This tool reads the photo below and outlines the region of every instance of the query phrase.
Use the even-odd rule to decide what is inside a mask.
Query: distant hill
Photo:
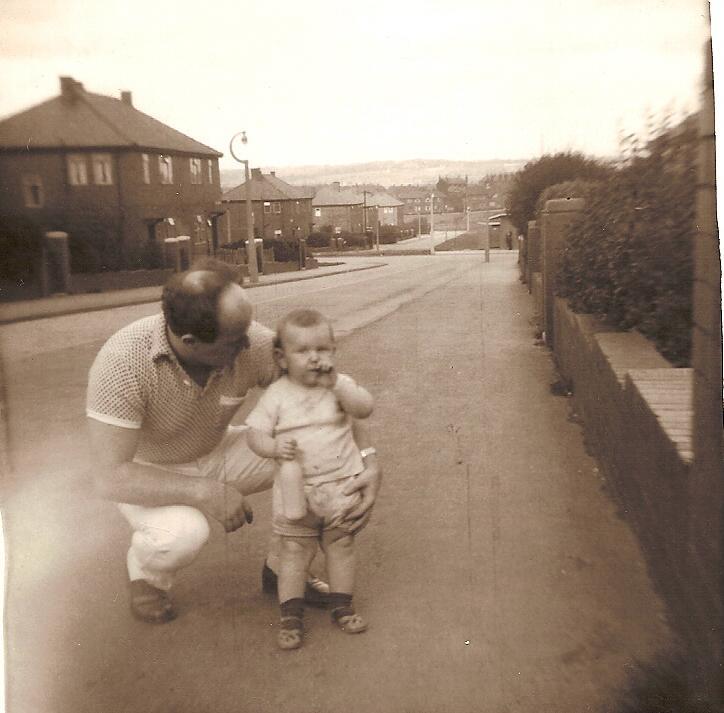
[[[489,174],[512,173],[523,167],[526,160],[453,161],[449,160],[415,159],[402,161],[382,161],[356,164],[276,167],[278,166],[262,167],[263,173],[274,169],[278,177],[289,183],[297,185],[318,185],[339,181],[342,185],[365,184],[377,184],[387,187],[393,185],[418,185],[435,183],[439,176],[468,176],[469,180],[476,181]],[[221,169],[220,176],[222,189],[227,190],[244,182],[244,168],[237,169]]]

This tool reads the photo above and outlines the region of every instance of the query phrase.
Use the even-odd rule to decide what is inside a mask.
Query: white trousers
[[[209,537],[210,529],[206,516],[198,509],[183,505],[151,507],[122,503],[117,506],[133,529],[131,544],[127,557],[129,580],[144,579],[159,589],[167,590],[171,588],[176,572],[194,560]],[[247,426],[232,426],[216,449],[206,456],[192,463],[150,466],[195,477],[206,477],[233,484],[244,496],[272,488],[276,466],[273,460],[261,458],[251,451],[246,440]]]

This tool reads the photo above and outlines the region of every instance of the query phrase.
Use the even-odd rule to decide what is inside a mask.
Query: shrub
[[[332,237],[329,233],[321,232],[314,232],[309,235],[306,242],[309,247],[329,247]]]
[[[14,216],[0,216],[0,270],[0,279],[10,280],[14,282],[28,282],[34,279],[37,275],[40,263],[42,236],[41,228],[28,218]]]
[[[368,237],[362,234],[355,234],[344,231],[338,236],[341,242],[343,241],[346,246],[358,249],[364,249],[369,247],[369,241]]]
[[[580,153],[566,152],[553,155],[546,155],[534,161],[528,162],[521,171],[515,174],[510,190],[506,198],[506,210],[519,233],[527,234],[528,221],[535,219],[536,207],[541,194],[547,187],[574,179],[597,180],[605,180],[614,169],[603,162],[589,158]]]
[[[298,241],[292,241],[277,239],[271,239],[263,238],[263,249],[273,249],[274,259],[277,262],[298,262],[299,258],[299,245]]]
[[[650,141],[646,152],[634,156],[588,196],[585,211],[569,229],[556,286],[558,294],[567,298],[575,311],[593,313],[615,326],[625,329],[635,328],[654,342],[661,353],[676,365],[687,365],[690,353],[691,311],[693,270],[692,259],[695,210],[696,170],[695,165],[696,129],[687,123]]]

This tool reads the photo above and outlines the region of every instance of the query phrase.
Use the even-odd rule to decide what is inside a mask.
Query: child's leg
[[[359,633],[366,630],[367,625],[363,618],[355,612],[352,602],[354,583],[355,560],[354,537],[347,532],[337,528],[323,532],[322,539],[322,547],[326,555],[326,561],[330,582],[331,591],[329,597],[332,619],[342,630],[348,633]]]
[[[326,565],[331,592],[336,592],[352,594],[354,587],[355,561],[354,537],[347,532],[338,528],[322,532],[321,545],[326,557]]]
[[[278,584],[278,591],[280,606],[280,629],[278,635],[278,645],[283,649],[295,649],[301,647],[303,632],[304,593],[308,568],[314,556],[317,547],[316,538],[310,537],[292,537],[282,536],[281,541],[280,562]]]

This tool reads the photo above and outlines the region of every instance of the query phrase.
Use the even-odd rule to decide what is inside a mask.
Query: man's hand
[[[200,504],[200,508],[223,525],[226,532],[232,532],[242,527],[245,522],[249,523],[253,522],[253,511],[239,491],[229,485],[215,481],[208,481],[209,487],[209,493]]]
[[[297,441],[293,438],[289,436],[279,436],[275,439],[274,452],[274,457],[284,460],[292,460],[296,457],[297,451]]]
[[[347,495],[359,490],[362,497],[361,502],[346,512],[343,527],[352,534],[358,533],[369,521],[374,503],[382,483],[382,472],[375,455],[370,455],[365,460],[365,469],[351,481],[346,486],[344,491]]]

